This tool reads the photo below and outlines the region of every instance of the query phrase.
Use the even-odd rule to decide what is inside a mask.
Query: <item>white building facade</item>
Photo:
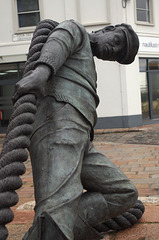
[[[125,128],[138,126],[143,124],[146,120],[151,121],[159,118],[159,13],[159,0],[62,0],[4,0],[0,0],[1,7],[0,10],[0,27],[1,31],[0,38],[0,131],[6,127],[10,116],[13,111],[11,97],[14,91],[15,83],[21,79],[32,35],[36,25],[40,20],[47,19],[52,19],[59,22],[69,19],[75,19],[85,26],[88,32],[99,29],[107,25],[113,25],[121,23],[129,23],[137,33],[140,40],[140,48],[135,60],[131,65],[121,65],[115,62],[107,62],[99,60],[95,58],[98,81],[98,87],[97,91],[100,98],[100,103],[97,109],[98,119],[96,128]]]

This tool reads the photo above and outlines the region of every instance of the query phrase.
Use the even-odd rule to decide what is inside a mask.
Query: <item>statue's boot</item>
[[[84,218],[79,215],[78,214],[77,219],[74,229],[74,240],[99,240],[103,238],[103,235],[96,230],[92,227],[89,224]]]
[[[42,217],[38,217],[36,222],[29,230],[25,235],[23,239],[24,240],[66,240],[68,239],[59,228],[58,226],[53,220],[47,213],[44,213]]]
[[[41,219],[37,219],[37,223],[31,227],[27,233],[25,235],[22,240],[68,240],[68,239],[59,228],[53,220],[49,215],[47,217],[45,214],[45,217]],[[103,238],[102,234],[97,231],[93,228],[80,216],[78,216],[77,219],[77,224],[75,225],[74,240],[98,240]]]
[[[103,235],[94,229],[93,226],[95,226],[99,224],[100,223],[104,222],[108,215],[108,211],[106,202],[101,193],[86,193],[82,195],[79,206],[79,211],[74,228],[74,237],[71,239],[78,240],[99,240],[103,238]],[[59,227],[55,222],[53,219],[51,211],[49,211],[50,213],[47,212],[43,212],[41,216],[37,218],[33,225],[25,235],[23,239],[24,240],[70,240],[70,238],[63,234],[63,233]],[[68,221],[69,223],[69,218]]]
[[[82,195],[82,196],[80,200],[78,212],[78,215],[74,229],[74,239],[77,240],[98,240],[103,238],[103,235],[94,229],[94,227],[101,223],[105,222],[109,217],[109,212],[106,200],[105,199],[101,193],[91,193],[87,192]]]

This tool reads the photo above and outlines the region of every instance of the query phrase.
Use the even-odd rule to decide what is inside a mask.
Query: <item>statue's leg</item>
[[[109,219],[121,214],[126,211],[136,203],[137,197],[137,191],[135,187],[131,181],[113,164],[102,154],[97,151],[91,143],[88,153],[83,161],[82,171],[81,176],[83,186],[88,192],[84,193],[80,200],[79,207],[79,214],[91,227],[95,227],[101,223],[103,223]],[[74,229],[75,235],[75,240],[86,240],[86,233],[83,232],[77,218],[77,222]]]
[[[62,104],[52,116],[48,116],[45,123],[39,126],[31,138],[31,143],[30,152],[32,164],[34,186],[35,192],[36,207],[35,208],[35,217],[33,226],[23,239],[27,240],[48,240],[52,239],[65,240],[74,240],[73,230],[78,210],[78,203],[83,191],[83,188],[80,177],[83,158],[86,150],[89,144],[89,132],[88,127],[85,123],[84,119],[80,119],[79,113],[72,107],[68,104]],[[50,107],[52,103],[48,103],[43,110]],[[37,118],[41,115],[37,112]]]

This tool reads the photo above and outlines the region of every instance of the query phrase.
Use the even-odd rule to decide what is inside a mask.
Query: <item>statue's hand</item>
[[[51,73],[51,69],[48,66],[44,65],[39,65],[31,74],[21,79],[15,86],[15,92],[12,99],[14,104],[14,101],[15,103],[17,99],[23,95],[30,93],[35,94],[36,97],[40,97],[44,96],[45,92],[45,87],[47,80],[48,80]]]

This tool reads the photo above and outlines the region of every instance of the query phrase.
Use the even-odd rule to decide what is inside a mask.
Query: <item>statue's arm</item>
[[[34,71],[28,76],[21,79],[16,85],[15,89],[15,93],[13,97],[13,103],[21,96],[28,93],[32,93],[40,97],[44,95],[45,89],[45,85],[48,79],[54,75],[61,67],[65,62],[67,58],[75,52],[83,43],[83,33],[77,24],[73,21],[65,21],[56,28],[48,38],[41,51],[40,57],[36,63],[36,67]]]
[[[67,58],[71,55],[78,49],[82,46],[85,37],[84,30],[84,29],[81,25],[81,29],[73,20],[67,20],[58,25],[53,31],[51,35],[49,37],[47,41],[42,48],[40,57],[37,62],[36,65],[41,64],[45,64],[50,67],[53,75],[57,74],[56,73],[61,67],[65,62]]]

